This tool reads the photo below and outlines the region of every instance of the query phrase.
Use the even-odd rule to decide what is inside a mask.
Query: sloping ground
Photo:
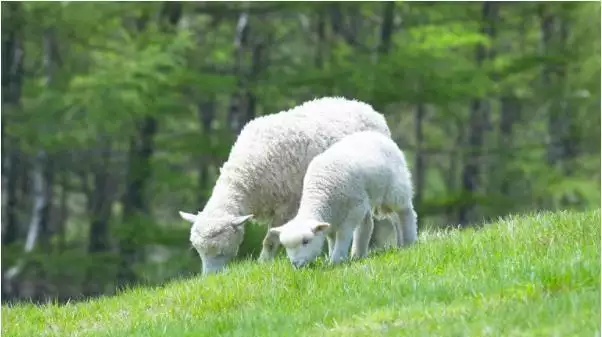
[[[175,282],[163,288],[131,290],[119,296],[65,306],[43,306],[24,305],[2,308],[2,336],[343,336],[600,336],[600,209],[586,212],[539,213],[524,217],[509,217],[479,230],[433,232],[421,234],[420,243],[411,248],[379,254],[366,259],[334,267],[321,265],[311,269],[295,270],[282,258],[272,264],[262,265],[252,262],[240,263],[224,274]]]

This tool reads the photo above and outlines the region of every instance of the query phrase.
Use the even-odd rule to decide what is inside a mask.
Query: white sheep
[[[391,213],[390,216],[385,217],[381,218],[373,217],[374,227],[371,237],[369,246],[370,250],[379,250],[392,248],[397,246],[398,241],[397,234],[397,230],[396,226],[401,226],[399,218],[396,213]]]
[[[271,221],[268,228],[282,225],[295,215],[301,197],[303,177],[311,160],[343,137],[358,131],[372,130],[390,138],[390,131],[384,117],[366,103],[337,97],[326,97],[306,102],[289,110],[256,118],[245,125],[232,148],[229,157],[220,170],[220,175],[203,210],[197,214],[179,212],[182,218],[192,223],[190,241],[201,257],[203,274],[222,270],[230,259],[236,256],[243,239],[245,222],[254,217]],[[259,259],[263,261],[271,260],[279,247],[279,243],[268,240],[266,235]]]
[[[373,228],[373,216],[380,218],[395,214],[399,217],[394,221],[397,239],[397,246],[413,244],[417,238],[417,217],[412,204],[413,192],[410,172],[406,163],[405,156],[391,138],[379,133],[366,131],[347,136],[313,159],[309,166],[304,179],[302,196],[297,215],[283,226],[271,228],[268,235],[272,239],[277,238],[286,249],[289,260],[298,268],[314,260],[321,252],[325,238],[328,240],[330,263],[337,263],[347,258],[350,244],[353,257],[362,257],[366,255]]]

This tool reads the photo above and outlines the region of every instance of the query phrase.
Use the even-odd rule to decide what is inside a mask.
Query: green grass
[[[429,232],[421,235],[419,244],[410,248],[373,255],[366,259],[332,267],[321,264],[312,269],[295,270],[282,257],[272,264],[262,265],[247,261],[234,265],[227,273],[174,282],[164,287],[134,289],[114,297],[67,305],[2,307],[2,336],[339,336],[600,336],[600,209],[587,212],[540,213],[524,217],[509,217],[479,230]]]

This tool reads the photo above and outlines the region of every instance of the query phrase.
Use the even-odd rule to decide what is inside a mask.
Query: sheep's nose
[[[293,265],[297,268],[302,268],[300,267],[304,266],[305,262],[301,261],[293,261]]]

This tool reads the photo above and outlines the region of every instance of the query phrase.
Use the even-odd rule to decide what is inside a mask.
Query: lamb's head
[[[243,240],[244,232],[244,224],[254,215],[236,216],[228,216],[212,217],[200,212],[196,215],[179,211],[180,215],[184,220],[192,223],[190,235],[190,242],[197,251],[201,258],[202,262],[202,274],[216,273],[223,270],[227,263],[237,255],[239,247]]]
[[[330,224],[322,222],[309,220],[297,220],[293,219],[282,226],[271,228],[269,233],[272,238],[277,237],[286,250],[288,258],[295,267],[299,268],[315,260],[321,252],[324,244],[326,232],[330,229]]]

